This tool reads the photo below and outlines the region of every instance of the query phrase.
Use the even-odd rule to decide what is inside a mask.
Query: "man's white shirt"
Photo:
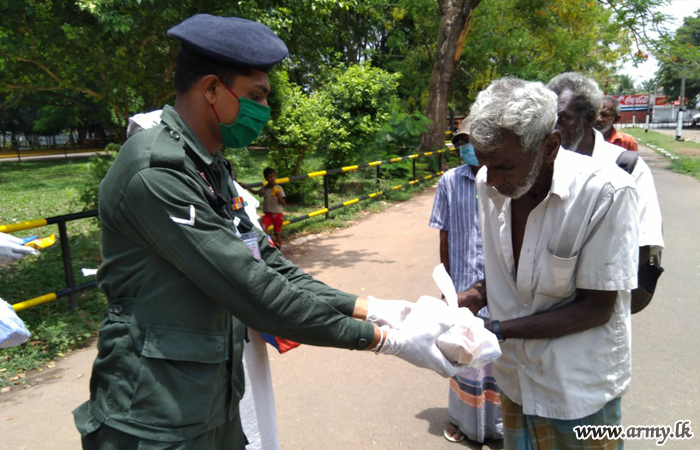
[[[637,198],[633,178],[618,168],[601,164],[589,157],[561,149],[555,162],[551,188],[547,196],[528,216],[516,278],[511,230],[511,201],[486,184],[487,167],[477,175],[477,191],[479,197],[488,303],[491,318],[503,321],[556,309],[574,302],[577,289],[619,291],[612,317],[605,325],[562,337],[547,339],[507,339],[502,345],[503,356],[495,362],[496,377],[504,394],[522,406],[525,414],[558,419],[576,419],[595,413],[611,400],[622,395],[628,389],[631,373],[630,289],[636,288],[638,256]]]
[[[639,247],[646,246],[652,246],[652,253],[663,248],[664,244],[662,230],[662,218],[652,173],[645,161],[639,156],[636,166],[631,175],[634,179],[638,197],[639,229]],[[606,141],[602,133],[594,129],[595,141],[592,157],[596,160],[617,165],[616,161],[620,154],[626,151],[624,148],[617,146]]]

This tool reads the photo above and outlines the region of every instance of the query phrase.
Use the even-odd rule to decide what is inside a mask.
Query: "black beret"
[[[183,48],[189,51],[237,68],[251,68],[267,72],[276,64],[283,60],[288,54],[288,50],[284,42],[265,25],[241,18],[212,16],[208,14],[198,14],[187,19],[168,30],[167,34],[181,41]]]

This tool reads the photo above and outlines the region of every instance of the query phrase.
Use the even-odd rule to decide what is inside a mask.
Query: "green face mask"
[[[212,108],[219,122],[223,142],[226,147],[233,148],[241,148],[245,147],[257,139],[270,117],[270,108],[247,98],[237,96],[229,87],[224,84],[226,88],[239,102],[240,108],[236,119],[233,124],[229,125],[222,123],[213,105]]]

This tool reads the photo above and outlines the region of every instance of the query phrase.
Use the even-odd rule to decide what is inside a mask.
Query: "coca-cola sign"
[[[632,108],[636,109],[640,108],[646,108],[648,104],[649,100],[649,94],[637,94],[635,95],[613,95],[614,98],[616,98],[622,108],[626,108],[628,109]],[[665,104],[667,100],[665,96],[657,96],[655,100],[655,105],[661,105]]]

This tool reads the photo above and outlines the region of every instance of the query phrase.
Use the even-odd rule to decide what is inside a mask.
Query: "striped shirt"
[[[478,212],[478,205],[475,178],[470,165],[463,165],[446,172],[439,181],[430,220],[429,226],[448,232],[448,253],[451,276],[457,292],[461,292],[468,289],[478,281],[484,278],[483,254]],[[487,308],[483,308],[479,315],[483,315]]]

